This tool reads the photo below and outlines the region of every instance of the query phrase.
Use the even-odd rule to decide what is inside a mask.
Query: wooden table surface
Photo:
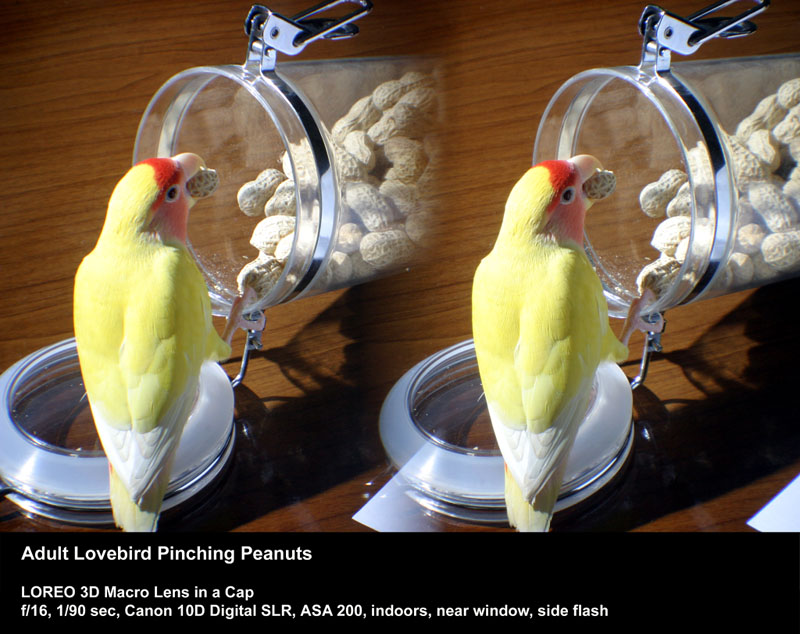
[[[411,366],[436,351],[470,337],[470,289],[474,268],[493,243],[508,190],[529,164],[538,121],[551,95],[573,74],[593,67],[637,64],[641,45],[636,23],[645,3],[630,0],[503,3],[377,0],[373,13],[360,22],[362,33],[352,40],[310,45],[302,59],[423,53],[441,64],[446,117],[442,130],[446,161],[439,185],[441,232],[433,258],[407,273],[269,309],[264,351],[253,356],[244,386],[235,389],[237,446],[230,472],[202,505],[181,518],[165,517],[162,530],[235,531],[367,531],[352,516],[392,474],[378,435],[378,412],[390,388]],[[44,346],[72,336],[71,307],[73,273],[98,236],[111,189],[130,164],[137,123],[152,94],[172,75],[192,66],[243,62],[246,40],[242,28],[249,2],[91,1],[46,4],[3,1],[0,5],[0,130],[0,160],[5,182],[0,215],[0,370]],[[580,516],[554,522],[555,530],[650,531],[748,531],[745,522],[800,472],[800,418],[797,405],[800,278],[669,310],[664,353],[654,357],[646,384],[634,394],[635,452],[622,482],[603,503]],[[699,51],[698,59],[800,51],[800,3],[778,0],[758,19],[758,33],[740,40],[710,42]],[[26,517],[9,500],[0,500],[0,531],[83,530]],[[699,8],[697,0],[674,0],[664,7],[684,16]],[[276,0],[272,8],[289,16],[306,7],[308,2]],[[440,530],[488,530],[443,519],[435,523]],[[626,374],[635,375],[641,337],[633,340]],[[238,353],[224,368],[233,376],[238,368]],[[233,347],[242,350],[241,332]]]

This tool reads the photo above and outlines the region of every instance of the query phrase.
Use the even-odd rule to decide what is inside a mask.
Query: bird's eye
[[[575,196],[575,187],[569,187],[564,190],[561,196],[561,204],[569,204],[574,200]]]
[[[165,198],[166,202],[173,202],[177,200],[180,196],[180,187],[177,185],[173,185],[167,190],[165,194]]]

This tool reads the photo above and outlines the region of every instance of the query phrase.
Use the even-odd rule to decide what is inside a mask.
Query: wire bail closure
[[[741,0],[718,0],[718,1],[684,18],[654,5],[647,5],[639,21],[639,29],[644,39],[642,63],[655,63],[658,71],[669,70],[670,52],[686,55],[692,54],[704,43],[716,37],[732,38],[745,36],[754,32],[757,26],[748,20],[768,8],[771,0],[762,0],[753,7],[732,18],[707,16]]]
[[[632,391],[644,384],[648,372],[650,357],[652,353],[662,352],[661,337],[666,327],[666,320],[664,320],[660,313],[643,318],[649,323],[657,323],[660,318],[663,325],[661,330],[657,332],[650,331],[645,334],[645,341],[639,368],[639,372],[636,377],[630,380],[630,386]]]
[[[670,71],[671,53],[691,55],[704,43],[716,37],[733,38],[749,35],[756,30],[756,25],[748,20],[767,9],[771,0],[753,0],[756,5],[732,18],[708,16],[741,0],[719,0],[685,18],[648,4],[639,20],[639,30],[643,37],[642,59],[639,68],[646,74],[655,76],[671,87],[697,123],[707,147],[715,184],[714,233],[708,266],[685,303],[698,296],[713,280],[720,266],[725,248],[725,231],[720,231],[720,219],[731,218],[735,197],[729,175],[729,161],[723,142],[705,110],[701,100]],[[647,332],[645,338],[639,373],[630,383],[634,390],[645,382],[651,354],[662,350],[661,333]],[[664,318],[662,312],[642,317],[650,324]]]
[[[358,27],[351,23],[372,11],[371,0],[332,0],[317,5],[290,18],[282,16],[261,5],[252,5],[245,21],[244,29],[249,38],[245,67],[255,66],[262,74],[274,71],[276,63],[276,53],[280,52],[289,55],[297,55],[310,43],[320,39],[341,39],[353,37],[359,32]],[[262,330],[247,329],[247,337],[238,374],[230,382],[234,389],[244,381],[252,351],[262,350]],[[284,94],[290,95],[289,99],[304,121],[308,121],[307,135],[315,131],[313,119],[303,101],[290,86],[272,73],[270,81],[279,83]],[[311,140],[311,147],[328,181],[332,178],[331,159],[317,132]],[[344,17],[335,18],[320,17],[320,15],[341,4],[354,4],[359,6]],[[323,208],[329,209],[334,199],[330,185],[322,185],[328,194],[323,194]],[[304,280],[306,285],[310,282],[318,268],[324,253],[320,253],[315,265],[311,267]],[[246,321],[259,322],[263,310],[244,316]],[[315,248],[324,252],[325,241]]]
[[[262,338],[262,330],[256,330],[248,329],[246,341],[241,360],[240,369],[236,377],[231,380],[231,387],[236,388],[243,382],[248,366],[251,352],[263,349]],[[245,316],[246,320],[255,322],[259,320],[261,312]]]
[[[245,21],[244,29],[249,38],[246,64],[257,63],[262,72],[274,70],[276,61],[276,51],[289,55],[297,55],[310,43],[320,39],[341,39],[353,37],[359,32],[358,26],[351,24],[371,11],[372,5],[371,0],[332,0],[315,6],[289,18],[276,13],[262,5],[253,5]],[[337,18],[315,17],[341,4],[355,4],[359,7],[343,17]]]

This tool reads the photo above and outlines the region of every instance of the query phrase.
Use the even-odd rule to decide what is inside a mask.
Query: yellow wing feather
[[[230,347],[218,337],[211,321],[210,303],[204,281],[187,250],[180,246],[165,246],[144,239],[126,244],[101,242],[83,261],[75,278],[75,331],[78,342],[83,376],[100,436],[109,458],[135,500],[156,478],[165,464],[157,458],[173,451],[196,395],[197,380],[203,361],[223,359],[230,354]]]
[[[609,326],[606,304],[600,283],[584,253],[580,250],[549,244],[527,254],[498,256],[494,251],[485,258],[476,271],[473,296],[473,330],[482,378],[488,401],[495,402],[508,426],[538,433],[547,429],[564,406],[577,392],[588,368],[593,370],[603,360],[622,361],[627,355],[627,350],[615,337]]]
[[[511,190],[494,250],[478,265],[473,286],[473,331],[476,353],[488,409],[497,440],[506,463],[506,499],[510,522],[523,530],[546,530],[559,492],[568,453],[589,404],[593,380],[599,363],[607,360],[622,361],[628,353],[610,329],[602,286],[580,245],[586,202],[580,187],[600,167],[596,158],[586,155],[563,161],[545,162],[528,170]]]
[[[599,363],[606,360],[621,361],[627,356],[627,350],[615,337],[609,326],[606,304],[600,283],[582,250],[543,241],[535,247],[522,253],[492,252],[482,261],[476,272],[473,296],[473,331],[484,390],[498,441],[509,468],[526,496],[537,494],[567,451],[588,405],[593,377]]]

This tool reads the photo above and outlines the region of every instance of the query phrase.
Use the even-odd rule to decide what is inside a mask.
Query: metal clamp
[[[358,27],[351,23],[367,14],[372,8],[371,0],[332,0],[315,6],[289,18],[280,15],[261,5],[253,5],[245,21],[244,29],[249,38],[247,62],[257,62],[262,71],[274,70],[276,51],[289,55],[297,55],[310,43],[320,39],[342,39],[352,37],[358,33]],[[355,4],[360,7],[343,17],[337,18],[314,17],[340,4]]]
[[[643,73],[656,77],[673,91],[694,119],[707,149],[715,183],[714,192],[714,228],[708,266],[683,303],[691,302],[710,286],[721,266],[725,248],[726,228],[719,226],[720,220],[731,216],[724,211],[732,209],[735,195],[728,177],[728,161],[722,140],[704,107],[702,100],[670,70],[671,51],[685,56],[692,54],[704,43],[716,37],[732,38],[748,35],[756,30],[756,25],[747,19],[765,11],[771,0],[751,0],[756,5],[732,18],[708,16],[741,0],[720,0],[684,18],[668,12],[658,6],[650,5],[645,8],[639,22],[639,30],[643,37],[643,46],[640,67]],[[662,351],[661,338],[662,332],[647,332],[638,376],[631,380],[631,388],[635,389],[645,382],[651,353]],[[660,314],[653,318],[663,318]]]
[[[242,354],[242,358],[239,372],[236,377],[231,380],[231,387],[235,388],[243,382],[248,366],[251,352],[255,350],[261,350],[263,346],[262,341],[262,336],[263,330],[248,330],[246,343]],[[262,314],[261,312],[249,315],[243,317],[248,321],[259,321]]]
[[[649,323],[657,323],[661,321],[663,325],[661,329],[657,332],[646,332],[644,347],[640,363],[639,374],[630,381],[631,390],[634,390],[642,385],[646,378],[649,367],[650,356],[654,352],[658,353],[662,351],[661,336],[666,328],[666,321],[659,312],[642,318]]]
[[[650,5],[645,8],[639,22],[639,29],[644,38],[643,60],[659,62],[667,65],[657,70],[666,70],[669,65],[669,52],[673,51],[682,55],[691,55],[704,43],[716,37],[732,38],[744,36],[756,31],[756,24],[747,20],[764,11],[770,5],[770,0],[757,1],[755,6],[732,18],[718,17],[705,17],[741,0],[719,0],[685,18],[671,13],[655,5]]]

